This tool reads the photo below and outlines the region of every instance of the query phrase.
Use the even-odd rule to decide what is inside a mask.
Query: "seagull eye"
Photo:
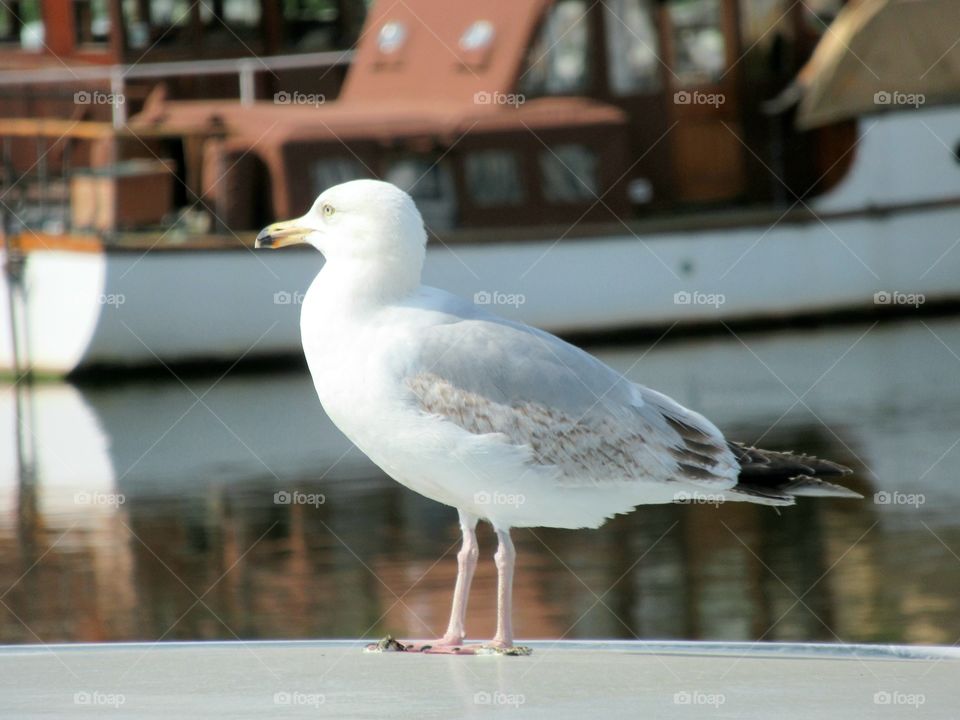
[[[321,211],[324,217],[330,217],[336,212],[333,206],[329,204],[322,204]]]

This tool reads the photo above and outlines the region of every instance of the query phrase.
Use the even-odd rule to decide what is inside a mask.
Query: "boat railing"
[[[105,202],[111,215],[123,216],[125,200],[137,202],[130,194],[150,195],[154,187],[134,186],[124,197],[112,184],[131,174],[169,176],[178,174],[172,160],[155,157],[124,160],[118,148],[125,139],[136,139],[142,144],[154,139],[181,138],[181,132],[161,127],[115,128],[111,122],[49,118],[36,119],[0,118],[0,224],[8,251],[11,238],[28,239],[38,232],[45,235],[60,235],[80,229],[84,235],[97,235],[106,245],[114,242],[116,233],[101,220]],[[105,152],[95,163],[91,161],[97,142]],[[161,189],[175,182],[169,177],[161,177],[158,181]],[[77,215],[78,203],[85,212]],[[74,180],[87,184],[75,187]]]
[[[26,87],[47,84],[109,83],[111,94],[117,98],[125,97],[126,85],[131,80],[223,75],[237,75],[239,102],[244,105],[251,105],[256,99],[256,76],[263,72],[274,74],[278,71],[325,67],[330,68],[349,65],[354,55],[354,50],[345,50],[258,57],[123,64],[88,67],[69,66],[28,70],[0,71],[0,87],[21,86]],[[126,122],[126,102],[112,102],[112,124],[119,130]]]
[[[100,121],[59,118],[0,118],[0,209],[4,234],[16,235],[24,228],[43,226],[59,233],[71,229],[71,181],[75,173],[87,170],[73,167],[76,146],[83,142],[89,146],[98,141],[114,149],[107,164],[116,166],[116,142],[129,135],[144,140],[153,132],[169,132],[147,128],[130,129],[127,125],[128,104],[125,100],[129,83],[135,80],[236,75],[239,103],[250,106],[257,98],[257,74],[283,71],[346,66],[352,61],[354,51],[340,51],[222,59],[126,64],[122,65],[44,68],[28,70],[0,71],[0,88],[30,88],[47,85],[67,86],[74,89],[110,83],[111,121]]]

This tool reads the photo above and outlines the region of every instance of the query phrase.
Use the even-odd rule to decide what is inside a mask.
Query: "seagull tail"
[[[757,449],[730,441],[728,445],[740,466],[738,484],[731,490],[749,496],[751,501],[771,505],[793,505],[794,498],[799,496],[861,498],[861,494],[826,479],[842,477],[851,473],[851,469],[837,463],[807,455]]]

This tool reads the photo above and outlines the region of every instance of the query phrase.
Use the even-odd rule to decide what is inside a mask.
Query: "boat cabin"
[[[238,98],[240,91],[235,72],[237,59],[256,61],[261,71],[255,79],[255,90],[265,97],[288,87],[335,97],[345,75],[345,64],[328,67],[320,78],[316,62],[288,67],[273,66],[272,58],[315,56],[333,52],[346,58],[358,39],[366,14],[365,0],[287,0],[281,3],[264,0],[203,0],[13,0],[0,4],[0,118],[62,118],[76,120],[110,120],[112,113],[109,98],[122,96],[125,117],[138,111],[149,92],[161,81],[169,98]],[[217,72],[217,61],[234,61],[234,75]],[[88,102],[76,102],[77,93],[87,93]],[[116,88],[116,78],[122,78],[123,88]]]
[[[842,0],[622,0],[490,0],[481,5],[410,0],[402,3],[377,2],[370,8],[362,32],[351,31],[349,21],[338,22],[338,38],[358,37],[356,51],[338,97],[288,86],[265,96],[263,85],[254,86],[255,100],[185,98],[159,83],[122,128],[84,127],[83,134],[59,125],[42,147],[62,166],[62,205],[95,199],[106,211],[62,211],[58,227],[112,235],[121,231],[161,231],[176,222],[206,233],[232,234],[257,228],[276,218],[301,214],[325,187],[356,177],[380,177],[411,191],[434,234],[491,228],[607,223],[728,206],[778,206],[793,196],[821,192],[844,175],[854,130],[850,120],[811,130],[797,130],[791,112],[772,115],[763,104],[790,84],[843,4]],[[239,2],[211,2],[209,11],[190,4],[182,25],[169,25],[175,2],[44,2],[45,42],[66,44],[77,59],[96,45],[111,62],[172,57],[199,47],[214,54],[255,33],[259,47],[277,51],[289,45],[296,26],[290,8],[316,4]],[[147,187],[151,201],[128,217],[118,197],[137,195]],[[9,181],[42,150],[22,156],[7,148]],[[301,43],[325,29],[322,21],[299,30]],[[350,3],[329,3],[343,20]],[[21,18],[41,17],[25,11],[36,3],[20,2]],[[21,126],[17,136],[22,146],[31,133]],[[56,17],[71,29],[50,29]],[[19,25],[21,45],[30,21]],[[214,38],[233,34],[221,47]]]
[[[120,65],[131,63],[287,54],[342,49],[353,46],[359,36],[366,12],[364,0],[287,0],[281,3],[262,0],[206,0],[197,3],[186,0],[11,0],[0,5],[0,65],[8,67],[79,63]]]

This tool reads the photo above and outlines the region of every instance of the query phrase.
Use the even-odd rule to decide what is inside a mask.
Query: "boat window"
[[[77,45],[106,44],[109,38],[110,28],[110,16],[108,0],[73,0],[75,39]]]
[[[222,0],[222,18],[227,25],[238,26],[256,27],[259,23],[261,19],[261,4],[259,0]]]
[[[40,9],[40,0],[0,3],[0,43],[20,44],[24,49],[35,50],[42,48],[43,36],[43,24]]]
[[[169,0],[165,2],[149,2],[149,17],[151,24],[162,28],[176,26],[189,25],[192,6],[187,0]],[[131,4],[139,5],[141,3],[135,2]]]
[[[162,46],[175,46],[189,41],[192,19],[192,4],[186,0],[168,0],[164,2],[150,2],[146,4],[138,0],[124,0],[122,10],[127,43],[131,49],[145,49]]]
[[[575,203],[593,200],[597,198],[598,184],[597,177],[598,161],[594,152],[584,145],[576,144],[567,144],[544,149],[540,156],[540,165],[544,197],[548,202],[563,203]]]
[[[468,154],[465,159],[466,182],[471,201],[479,207],[510,206],[521,205],[524,200],[524,195],[520,169],[516,155],[512,151],[496,149],[478,151]]]
[[[206,0],[199,3],[201,21],[203,29],[204,41],[224,45],[234,45],[246,40],[256,39],[259,34],[259,26],[261,18],[261,6],[259,0]]]
[[[284,0],[283,5],[284,41],[286,46],[300,52],[309,52],[329,50],[339,46],[339,41],[337,24],[340,19],[340,11],[337,0]]]
[[[122,12],[127,44],[131,49],[150,50],[156,47],[179,48],[196,45],[198,32],[202,34],[203,50],[209,45],[222,49],[225,45],[241,49],[259,41],[262,10],[260,0],[204,0],[198,3],[187,0],[123,0]],[[195,25],[198,18],[200,26]]]
[[[559,0],[549,11],[539,32],[529,51],[525,70],[519,80],[520,93],[530,96],[576,94],[586,90],[589,83],[589,58],[588,45],[589,25],[586,15],[588,7],[586,0]]]
[[[495,36],[495,30],[493,24],[485,19],[473,22],[462,35],[459,42],[460,49],[466,52],[478,51],[488,48],[492,43]]]
[[[150,39],[150,29],[149,16],[142,13],[144,9],[138,0],[124,0],[122,7],[122,13],[127,47],[134,49],[142,49],[148,46]]]
[[[391,21],[386,23],[382,26],[378,35],[378,48],[382,54],[390,54],[394,53],[400,49],[406,41],[407,33],[405,25],[398,21]]]
[[[720,80],[726,65],[726,48],[722,25],[722,9],[721,0],[670,0],[667,5],[672,32],[673,54],[673,69],[678,85],[685,86],[709,84]]]
[[[659,41],[654,18],[653,0],[604,0],[605,13],[607,60],[610,88],[616,95],[626,95],[655,92],[659,89],[660,77]]]
[[[335,185],[352,180],[369,177],[369,173],[360,161],[352,157],[343,156],[341,157],[326,157],[315,162],[311,169],[311,180],[313,184],[313,194],[318,195],[327,189]]]
[[[448,164],[428,157],[406,157],[391,163],[383,179],[396,185],[410,194],[416,203],[429,230],[442,231],[451,229],[455,226],[457,209],[455,185]]]

